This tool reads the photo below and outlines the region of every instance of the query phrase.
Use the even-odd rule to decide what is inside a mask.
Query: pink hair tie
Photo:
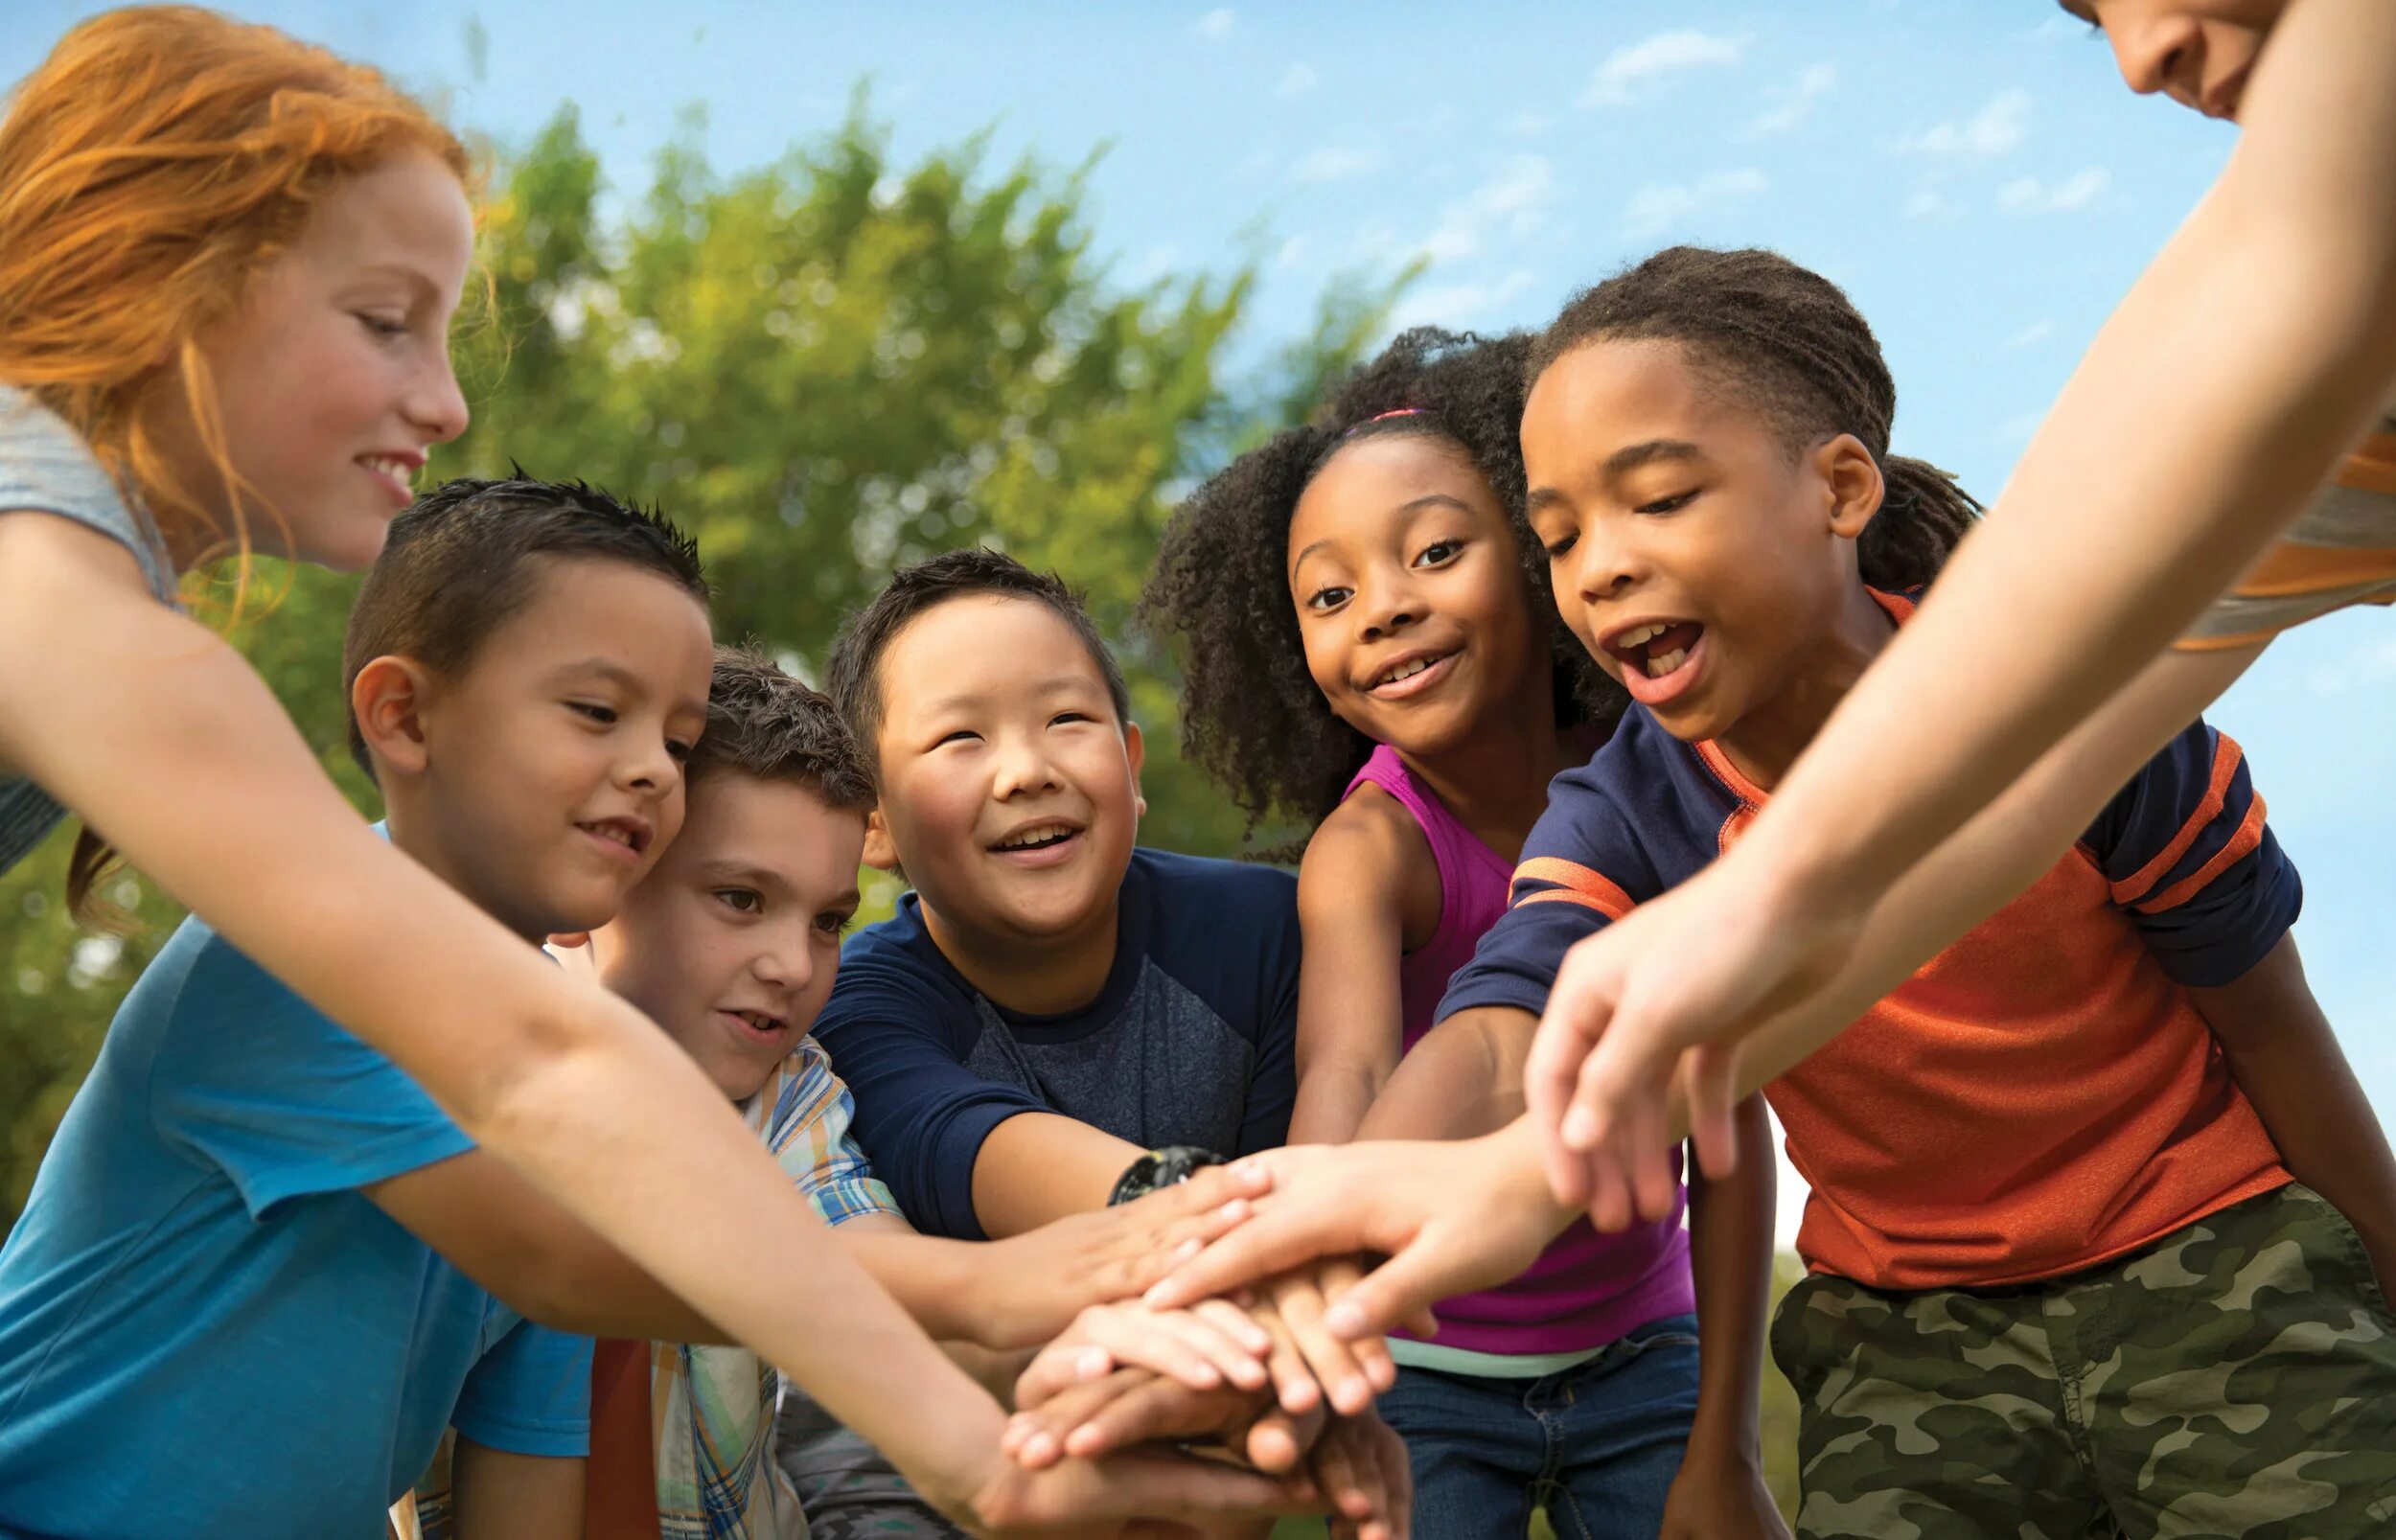
[[[1351,436],[1365,427],[1390,419],[1427,414],[1427,409],[1418,407],[1401,407],[1380,413],[1354,425],[1344,433],[1343,437]]]

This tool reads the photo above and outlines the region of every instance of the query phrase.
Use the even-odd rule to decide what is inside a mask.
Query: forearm
[[[2164,655],[2098,715],[2078,728],[1989,807],[1901,878],[1871,913],[1852,955],[1829,984],[1765,1021],[1748,1041],[1740,1068],[1740,1090],[1754,1092],[1825,1044],[1942,951],[2015,897],[2068,853],[2106,805],[2150,758],[2203,711],[2260,654],[2249,650]]]
[[[971,1184],[976,1213],[985,1234],[996,1240],[1021,1234],[1068,1215],[1104,1207],[1115,1185],[1128,1166],[1143,1153],[1140,1147],[1071,1118],[1045,1113],[1022,1113],[1000,1123],[983,1141],[976,1159]]]
[[[993,1397],[1002,1407],[1012,1408],[1014,1386],[1040,1349],[1033,1347],[996,1349],[970,1341],[947,1340],[939,1345],[956,1366]]]
[[[1511,1007],[1492,1006],[1460,1011],[1427,1032],[1398,1065],[1355,1133],[1358,1138],[1456,1139],[1492,1133],[1515,1121],[1523,1113],[1523,1067],[1536,1027],[1536,1016]]]
[[[2396,1160],[2380,1120],[2346,1060],[2334,1031],[2307,986],[2293,938],[2288,936],[2250,974],[2227,986],[2191,992],[2222,1047],[2230,1069],[2292,1175],[2339,1208],[2362,1239],[2383,1280],[2396,1281]]]
[[[1775,1165],[1769,1155],[1770,1124],[1762,1097],[1750,1094],[1737,1112],[1740,1148],[1751,1153],[1729,1177],[1716,1182],[1695,1176],[1690,1183],[1690,1247],[1701,1343],[1699,1397],[1691,1448],[1715,1458],[1757,1460],[1762,1355],[1773,1259]]]
[[[844,1250],[865,1269],[927,1336],[944,1344],[966,1343],[986,1346],[976,1244],[916,1234],[875,1231],[849,1233],[850,1226],[833,1230]]]
[[[1965,542],[1918,616],[1832,716],[1731,859],[1765,863],[1812,894],[1870,899],[2186,628],[2298,512],[2379,407],[2396,375],[2396,213],[2384,194],[2396,168],[2396,96],[2386,80],[2396,53],[2396,12],[2373,0],[2321,0],[2289,10],[2246,98],[2246,135],[2214,193],[2168,245],[2098,336],[1981,530]],[[1939,732],[1920,733],[1924,703],[1937,701]],[[2322,130],[2321,101],[2339,102],[2337,131]]]
[[[1388,1078],[1386,1073],[1370,1065],[1349,1061],[1331,1061],[1302,1068],[1287,1139],[1289,1144],[1342,1144],[1353,1138]]]

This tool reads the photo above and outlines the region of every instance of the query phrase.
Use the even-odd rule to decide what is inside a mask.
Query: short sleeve
[[[86,445],[66,423],[21,389],[0,385],[0,512],[37,511],[67,518],[119,541],[135,557],[153,594],[172,603],[174,584],[172,567],[147,519],[127,505],[118,488]]]
[[[329,1020],[227,943],[212,935],[193,970],[150,1066],[150,1110],[162,1137],[192,1158],[222,1168],[254,1218],[286,1198],[367,1185],[469,1151],[473,1143],[398,1066]]]
[[[592,1340],[520,1320],[486,1352],[468,1374],[450,1423],[463,1436],[492,1449],[527,1456],[572,1458],[587,1455],[588,1444]]]
[[[815,1030],[853,1098],[855,1138],[911,1224],[929,1233],[958,1239],[985,1240],[973,1201],[973,1174],[980,1147],[997,1125],[1023,1113],[1051,1111],[1020,1089],[983,1078],[962,1062],[979,1026],[972,1000],[948,986],[896,945],[855,948],[857,956],[844,955],[837,983]]]
[[[1572,771],[1552,784],[1550,806],[1534,826],[1510,884],[1507,909],[1480,941],[1471,959],[1454,975],[1437,1011],[1440,1020],[1475,1007],[1507,1006],[1535,1013],[1543,1010],[1564,954],[1574,944],[1618,919],[1661,890],[1648,860],[1619,812],[1592,786]]]
[[[2113,903],[2126,911],[2167,973],[2186,987],[2215,987],[2234,981],[2260,962],[2292,927],[2301,907],[2301,879],[2266,822],[2266,807],[2237,743],[2199,721],[2154,757],[2093,823],[2085,840],[2110,885]]]
[[[777,1161],[820,1218],[829,1226],[872,1213],[900,1214],[900,1207],[884,1183],[875,1177],[864,1152],[853,1138],[854,1101],[846,1086],[833,1070],[827,1053],[811,1038],[804,1038],[767,1090],[774,1101],[768,1115],[767,1140]]]

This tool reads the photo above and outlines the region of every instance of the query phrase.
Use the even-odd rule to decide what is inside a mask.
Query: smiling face
[[[386,796],[395,839],[509,927],[529,939],[605,924],[673,838],[683,820],[682,762],[705,724],[712,653],[706,610],[689,592],[663,577],[614,560],[548,557],[527,565],[536,589],[454,677],[438,677],[407,658],[380,658],[360,670],[352,695]]]
[[[410,483],[430,447],[462,433],[469,416],[449,360],[448,334],[471,261],[474,230],[464,190],[449,168],[427,152],[410,151],[343,181],[324,196],[289,248],[255,275],[238,311],[201,333],[196,342],[210,368],[230,464],[271,510],[265,517],[250,509],[249,532],[256,548],[345,571],[372,563],[390,521],[411,500]],[[153,388],[143,408],[178,480],[226,535],[232,528],[221,479],[170,369]]]
[[[2124,81],[2138,94],[2161,93],[2183,105],[2212,117],[2235,120],[2249,74],[2270,32],[2286,9],[2287,0],[2063,0],[2064,11],[2100,28],[2113,51]]]
[[[694,787],[682,830],[624,903],[618,918],[592,937],[602,981],[659,1023],[731,1099],[754,1095],[811,1026],[834,985],[841,934],[858,908],[857,872],[864,836],[864,813],[830,806],[806,785],[719,769]]]
[[[1309,673],[1335,715],[1367,736],[1416,756],[1435,754],[1465,739],[1488,711],[1548,693],[1549,663],[1511,531],[1494,494],[1462,449],[1446,439],[1423,433],[1386,433],[1348,446],[1324,465],[1299,500],[1290,521],[1286,570]]]
[[[940,931],[967,937],[978,946],[1053,945],[1108,931],[1144,804],[1138,793],[1141,741],[1137,727],[1117,720],[1101,669],[1071,627],[1044,602],[967,593],[916,614],[885,647],[875,666],[881,711],[875,742],[882,796],[866,853],[870,863],[902,866]]]
[[[1674,736],[1690,741],[1722,738],[1785,694],[1822,641],[1834,634],[1859,587],[1854,540],[1880,500],[1879,473],[1867,449],[1844,433],[1794,455],[1751,405],[1709,379],[1679,343],[1600,339],[1567,351],[1538,378],[1528,398],[1523,428],[1531,522],[1548,555],[1559,614],[1602,666]]]

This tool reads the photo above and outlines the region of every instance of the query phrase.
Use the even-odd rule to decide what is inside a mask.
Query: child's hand
[[[1185,1182],[1120,1206],[1068,1216],[1030,1231],[987,1245],[978,1281],[980,1345],[1000,1350],[1043,1345],[1060,1334],[1086,1306],[1138,1296],[1176,1265],[1250,1216],[1250,1202],[1271,1188],[1271,1173],[1243,1164],[1202,1169]]]
[[[1412,1489],[1409,1458],[1402,1440],[1375,1414],[1368,1413],[1360,1416],[1334,1418],[1308,1457],[1307,1469],[1331,1509],[1329,1531],[1332,1540],[1407,1540],[1411,1530]]]
[[[1274,1172],[1274,1191],[1256,1201],[1254,1214],[1148,1293],[1149,1304],[1173,1307],[1256,1282],[1322,1257],[1381,1253],[1390,1257],[1333,1301],[1322,1320],[1330,1336],[1351,1343],[1404,1325],[1429,1335],[1429,1308],[1440,1299],[1507,1282],[1530,1266],[1574,1212],[1556,1203],[1541,1174],[1534,1131],[1520,1120],[1496,1134],[1460,1141],[1378,1141],[1270,1150],[1237,1163],[1265,1165]]]
[[[1790,1533],[1764,1481],[1760,1466],[1751,1456],[1711,1458],[1693,1444],[1670,1488],[1658,1540],[1790,1540]]]
[[[1095,1380],[1121,1367],[1145,1368],[1197,1391],[1211,1391],[1229,1384],[1247,1392],[1262,1391],[1270,1382],[1264,1360],[1273,1347],[1273,1336],[1234,1304],[1220,1299],[1203,1301],[1187,1310],[1155,1311],[1133,1300],[1086,1308],[1068,1330],[1040,1351],[1020,1376],[1014,1392],[1017,1407],[1035,1408],[1070,1387]]]
[[[1062,1389],[1035,1406],[1027,1405],[1011,1419],[1001,1440],[1001,1449],[1028,1469],[1043,1469],[1062,1459],[1092,1459],[1155,1440],[1217,1442],[1261,1470],[1281,1474],[1295,1470],[1322,1430],[1322,1416],[1294,1417],[1278,1408],[1266,1389],[1245,1391],[1227,1386],[1202,1391],[1146,1369],[1128,1368]]]
[[[1352,1417],[1369,1410],[1375,1396],[1394,1385],[1397,1370],[1384,1339],[1376,1334],[1347,1343],[1326,1328],[1327,1308],[1363,1277],[1363,1267],[1348,1257],[1308,1263],[1258,1284],[1250,1313],[1271,1337],[1268,1366],[1280,1407],[1294,1415],[1314,1411],[1326,1396],[1334,1412]]]
[[[977,1535],[1002,1540],[1020,1535],[1031,1540],[1150,1540],[1163,1536],[1191,1540],[1201,1531],[1177,1522],[1323,1513],[1327,1504],[1310,1477],[1301,1473],[1278,1478],[1216,1460],[1148,1447],[1091,1460],[1068,1460],[1032,1472],[994,1449],[966,1475],[964,1490],[935,1500],[920,1482],[917,1487],[943,1514]]]
[[[1734,855],[1572,947],[1563,958],[1525,1068],[1525,1092],[1552,1187],[1559,1201],[1584,1209],[1601,1231],[1666,1218],[1678,1193],[1670,1116],[1675,1087],[1683,1092],[1700,1167],[1709,1177],[1726,1177],[1737,1162],[1738,1048],[1744,1034],[1833,977],[1851,951],[1867,908],[1852,913],[1825,894],[1795,901]]]

